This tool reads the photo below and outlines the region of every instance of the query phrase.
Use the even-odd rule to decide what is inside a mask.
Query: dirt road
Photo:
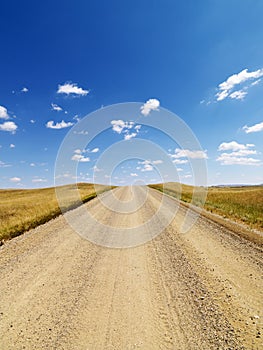
[[[180,234],[179,229],[187,210],[180,206],[175,218],[163,232],[144,244],[130,248],[108,248],[92,243],[75,233],[63,216],[57,218],[9,242],[0,248],[0,349],[59,349],[75,350],[125,349],[259,349],[263,349],[262,312],[263,289],[262,274],[262,251],[257,247],[238,237],[217,224],[201,217],[188,234]],[[104,195],[104,202],[112,208],[108,208],[97,198],[70,213],[71,219],[84,223],[90,234],[91,239],[109,246],[116,237],[108,236],[102,225],[89,224],[85,221],[83,208],[88,209],[97,221],[115,228],[138,227],[147,221],[140,235],[151,237],[159,225],[161,229],[165,213],[178,208],[178,202],[165,195],[163,211],[156,213],[162,198],[161,193],[148,189],[147,200],[143,201],[146,189],[142,187],[135,189],[124,186]],[[124,213],[137,205],[141,208],[129,214]],[[134,241],[129,237],[128,244],[136,243],[138,238]],[[155,222],[148,221],[155,213]]]

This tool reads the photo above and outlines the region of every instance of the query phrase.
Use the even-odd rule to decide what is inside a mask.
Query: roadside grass
[[[209,187],[208,189],[206,201],[204,207],[207,210],[211,212],[247,225],[252,228],[263,231],[263,186],[243,186],[241,187]],[[154,188],[182,200],[187,203],[190,203],[192,199],[193,190],[199,189],[192,186],[184,185],[177,183],[167,183],[165,184],[150,185],[150,187]],[[199,206],[198,199],[193,204]],[[180,187],[182,191],[180,196]]]
[[[53,218],[54,218],[61,214],[61,210],[58,204],[54,187],[50,188],[23,190],[0,190],[0,240],[7,240],[19,235],[26,231],[46,222]],[[97,196],[96,192],[100,193],[110,189],[110,187],[101,185],[95,189],[93,184],[79,183],[77,186],[82,202],[86,202]],[[67,190],[65,192],[67,196],[63,203],[63,211],[75,208],[80,204],[78,202],[73,194],[75,186],[73,185],[68,185],[60,188]]]

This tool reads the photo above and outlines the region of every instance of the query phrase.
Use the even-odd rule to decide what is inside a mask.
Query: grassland
[[[211,212],[247,225],[252,228],[254,228],[263,231],[263,186],[244,186],[240,187],[208,187],[207,196],[204,208]],[[187,203],[190,203],[192,199],[193,190],[198,189],[191,186],[183,185],[176,183],[169,183],[165,184],[159,184],[150,186],[177,198]],[[192,204],[200,205],[197,195],[197,200]],[[181,193],[179,192],[181,187]]]
[[[54,187],[50,188],[25,190],[0,190],[0,241],[10,239],[55,217],[61,214],[61,210],[58,203]],[[81,183],[77,185],[79,194],[82,202],[86,202],[96,196],[97,186],[95,191],[94,185],[90,184]],[[66,190],[67,197],[64,203],[63,211],[76,207],[79,203],[78,202],[73,194],[75,186],[69,185],[62,188]],[[102,192],[110,188],[108,187],[100,186],[98,192]]]

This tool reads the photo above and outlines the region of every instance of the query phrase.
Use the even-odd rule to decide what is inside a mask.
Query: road
[[[97,198],[69,213],[70,220],[81,223],[86,239],[76,233],[63,216],[57,218],[8,242],[0,248],[0,269],[1,273],[0,292],[0,349],[57,349],[80,350],[121,349],[181,349],[263,349],[262,317],[263,284],[262,277],[262,250],[208,219],[201,217],[187,234],[178,233],[187,209],[179,205],[177,201],[152,189],[123,187],[104,194],[101,200]],[[111,234],[107,237],[107,225],[117,230],[130,228],[129,235],[124,240]],[[171,223],[163,229],[164,216],[172,210],[177,212]],[[85,219],[85,210],[89,212],[98,224]],[[136,230],[141,233],[133,240],[133,235]],[[163,209],[157,212],[162,201]],[[140,245],[140,239],[146,243]]]

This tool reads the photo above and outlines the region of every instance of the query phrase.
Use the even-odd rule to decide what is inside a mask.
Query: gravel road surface
[[[141,187],[122,187],[113,190],[68,213],[68,217],[61,216],[6,243],[0,249],[0,349],[90,350],[173,349],[189,350],[194,349],[263,349],[262,305],[263,295],[262,264],[262,250],[257,246],[202,216],[187,234],[180,234],[180,228],[188,210],[175,200],[152,189]],[[81,236],[68,224],[68,219],[79,224]],[[167,214],[177,212],[171,223],[167,226]],[[84,214],[88,211],[94,220],[88,220]],[[128,230],[129,234],[122,239],[121,234]]]

